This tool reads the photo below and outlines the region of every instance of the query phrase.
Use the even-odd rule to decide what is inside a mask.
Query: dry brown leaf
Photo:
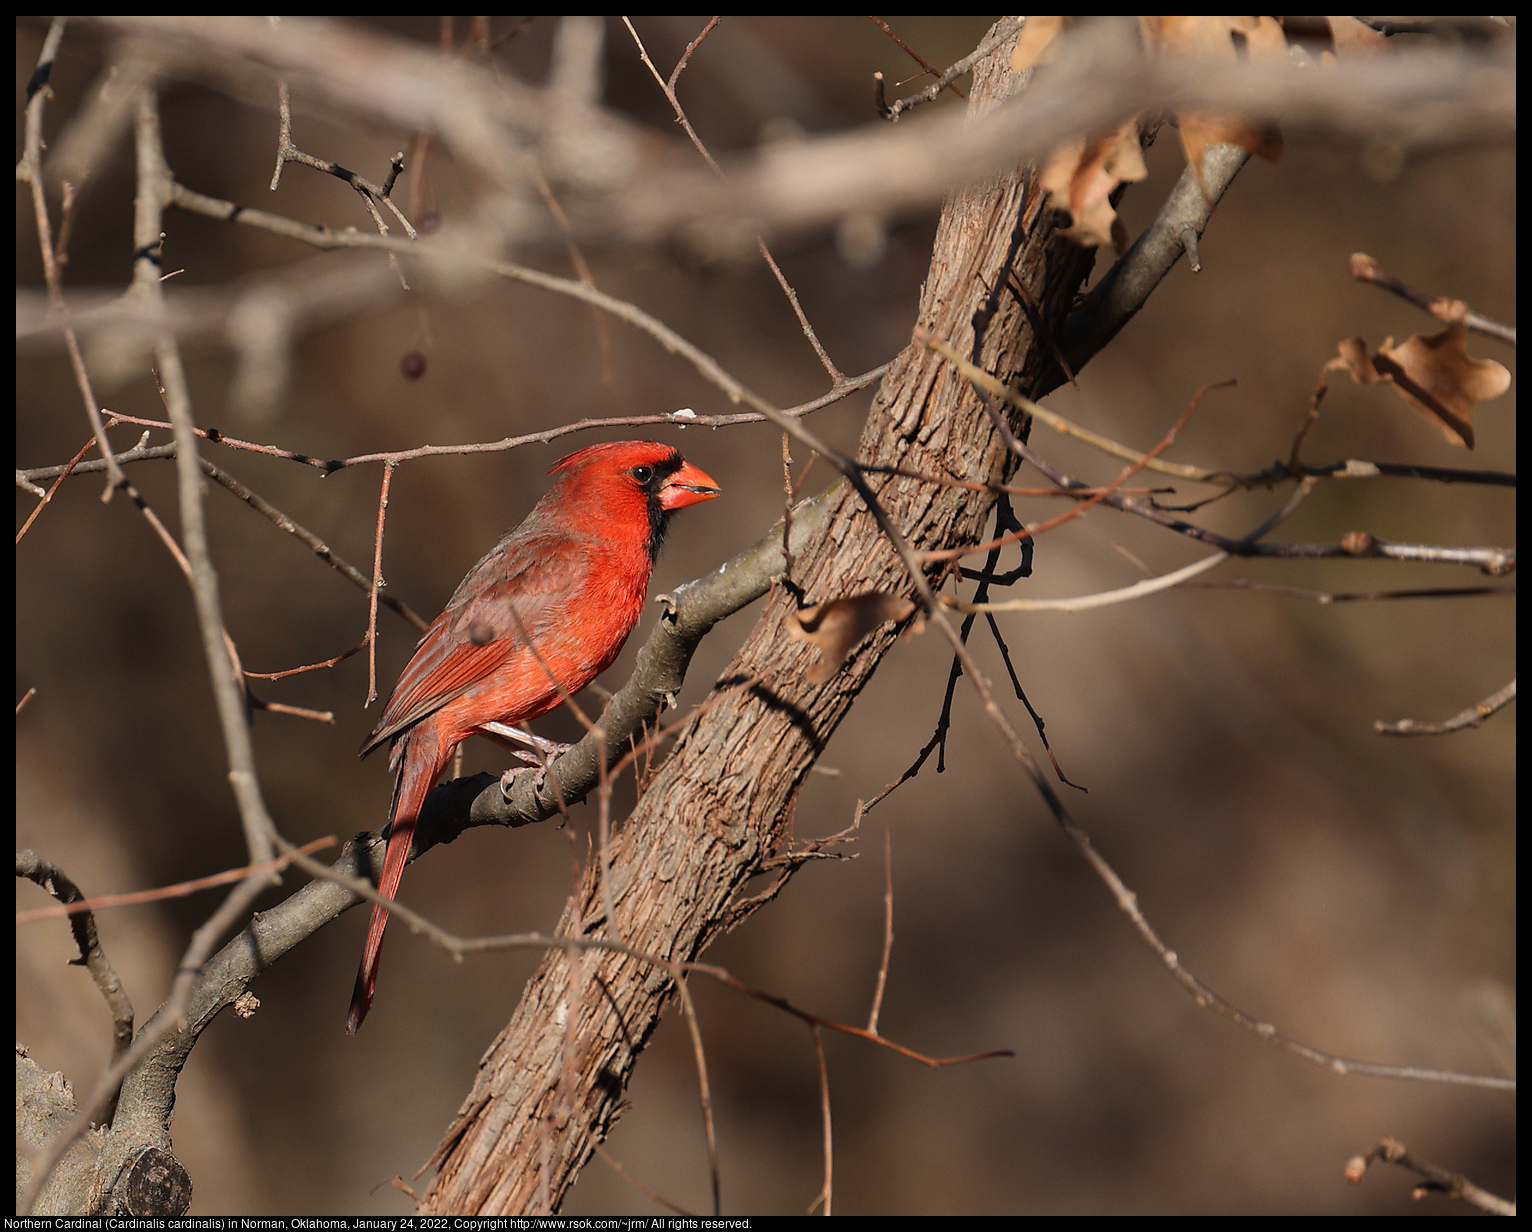
[[[1346,57],[1376,53],[1387,46],[1388,40],[1386,36],[1353,16],[1330,16],[1326,18],[1330,25],[1335,57]],[[1321,64],[1333,64],[1333,57],[1327,53],[1320,56]]]
[[[837,673],[853,647],[883,622],[905,620],[916,611],[916,604],[909,598],[873,591],[847,598],[833,599],[797,611],[788,615],[787,628],[790,637],[807,641],[819,647],[822,658],[807,670],[806,677],[812,684],[824,683]]]
[[[1073,219],[1070,227],[1058,233],[1085,247],[1111,243],[1119,254],[1127,249],[1127,235],[1110,202],[1110,195],[1120,183],[1144,179],[1148,175],[1139,141],[1137,119],[1130,119],[1107,133],[1087,139],[1082,136],[1065,143],[1050,155],[1039,176],[1039,186],[1049,194],[1053,208],[1067,209]]]
[[[1204,171],[1203,160],[1208,147],[1215,144],[1229,144],[1239,146],[1267,160],[1275,160],[1282,154],[1284,145],[1280,130],[1275,123],[1255,121],[1230,113],[1200,112],[1182,112],[1176,116],[1182,146],[1187,162],[1202,184]]]
[[[1471,418],[1475,403],[1500,396],[1509,388],[1511,377],[1507,368],[1492,360],[1474,360],[1466,351],[1467,329],[1461,324],[1454,324],[1434,335],[1413,335],[1397,348],[1389,338],[1374,359],[1374,367],[1388,374],[1410,401],[1442,424],[1448,436],[1472,449],[1474,440]]]
[[[1326,365],[1326,370],[1347,368],[1359,385],[1367,385],[1382,379],[1393,385],[1404,399],[1436,424],[1451,443],[1473,448],[1475,441],[1471,415],[1475,404],[1504,394],[1512,380],[1509,371],[1496,361],[1472,359],[1466,352],[1466,328],[1457,323],[1433,335],[1414,335],[1396,347],[1390,337],[1369,360],[1366,343],[1360,338],[1347,339],[1339,344],[1339,357]]]
[[[1043,164],[1039,178],[1040,187],[1048,194],[1054,208],[1069,211],[1072,225],[1057,232],[1081,246],[1093,247],[1109,243],[1120,253],[1126,250],[1127,234],[1109,201],[1110,194],[1122,183],[1147,177],[1139,142],[1137,120],[1132,118],[1108,132],[1073,138],[1052,151]],[[1051,61],[1059,45],[1058,37],[1074,19],[1061,16],[1029,16],[1011,56],[1012,69],[1019,72]]]
[[[1011,67],[1017,74],[1051,60],[1056,50],[1055,40],[1065,27],[1066,18],[1062,16],[1028,16],[1011,55]]]
[[[1139,18],[1146,48],[1164,52],[1193,54],[1233,60],[1239,56],[1234,37],[1239,34],[1251,58],[1287,58],[1287,45],[1283,30],[1274,18],[1267,16],[1148,16]],[[1237,145],[1271,161],[1280,156],[1284,144],[1277,125],[1222,112],[1179,112],[1176,119],[1184,154],[1200,185],[1203,181],[1203,156],[1210,145],[1221,143]]]
[[[1138,26],[1147,53],[1221,59],[1290,60],[1289,38],[1282,21],[1294,22],[1292,45],[1313,48],[1299,59],[1334,66],[1337,58],[1369,54],[1387,44],[1383,36],[1354,17],[1291,18],[1251,15],[1203,15],[1195,16],[1140,16]],[[1142,156],[1136,139],[1140,116],[1133,119],[1131,160],[1125,126],[1110,133],[1078,137],[1056,148],[1044,162],[1040,180],[1056,208],[1069,209],[1073,223],[1058,233],[1085,247],[1111,243],[1119,253],[1125,251],[1128,237],[1108,198],[1119,184],[1142,178]],[[1228,112],[1188,111],[1174,115],[1187,163],[1206,193],[1204,159],[1207,149],[1214,144],[1233,144],[1271,161],[1282,155],[1283,139],[1277,124]],[[1029,16],[1010,57],[1013,69],[1019,73],[1046,63],[1057,53],[1061,35],[1074,19],[1062,16]]]

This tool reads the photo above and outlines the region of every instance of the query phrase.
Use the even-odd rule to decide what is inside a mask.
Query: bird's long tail
[[[407,743],[400,753],[389,835],[378,890],[384,897],[392,899],[395,895],[408,859],[414,832],[421,809],[451,754],[450,748],[442,755],[433,725],[429,719],[408,732],[404,739]],[[382,943],[390,912],[382,906],[374,904],[365,945],[354,988],[347,1021],[347,1034],[355,1034],[370,1010],[376,986]]]

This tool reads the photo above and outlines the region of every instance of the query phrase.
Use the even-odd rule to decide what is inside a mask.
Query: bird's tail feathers
[[[434,764],[435,759],[405,758],[399,762],[402,771],[397,781],[392,808],[392,820],[378,890],[385,898],[394,898],[408,858],[417,820],[425,800],[434,785],[442,767]],[[347,1033],[354,1035],[369,1012],[376,986],[382,942],[389,917],[389,910],[380,904],[374,904],[361,963],[359,967],[347,1020]]]

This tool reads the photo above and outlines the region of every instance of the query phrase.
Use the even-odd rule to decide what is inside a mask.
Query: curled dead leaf
[[[807,670],[806,677],[812,684],[824,683],[837,673],[854,646],[883,622],[907,620],[916,610],[916,605],[911,599],[878,591],[871,591],[847,598],[833,599],[789,613],[786,629],[791,637],[819,646],[821,659]]]
[[[1239,58],[1242,49],[1252,59],[1287,59],[1287,37],[1281,25],[1271,16],[1144,16],[1139,19],[1145,47],[1162,53],[1187,54],[1231,60]],[[1188,166],[1203,185],[1203,158],[1209,146],[1222,143],[1236,145],[1271,161],[1280,156],[1284,144],[1277,125],[1228,113],[1184,111],[1176,114],[1177,127]]]
[[[1255,121],[1230,113],[1198,112],[1177,113],[1178,130],[1187,162],[1197,176],[1199,184],[1203,184],[1204,166],[1203,160],[1208,147],[1217,144],[1227,144],[1239,146],[1267,160],[1276,160],[1283,151],[1283,140],[1280,130],[1274,123]]]
[[[1383,379],[1395,387],[1403,398],[1437,425],[1450,442],[1473,449],[1475,441],[1472,419],[1475,403],[1500,396],[1509,388],[1511,377],[1507,369],[1495,361],[1474,359],[1466,353],[1466,329],[1460,322],[1432,335],[1414,335],[1396,347],[1390,337],[1369,360],[1366,343],[1358,337],[1339,343],[1339,357],[1326,365],[1326,371],[1345,367],[1361,386]]]
[[[1087,248],[1110,243],[1119,254],[1127,249],[1127,234],[1111,203],[1110,195],[1121,183],[1142,180],[1148,175],[1140,144],[1137,118],[1133,118],[1105,133],[1072,139],[1059,147],[1048,157],[1039,176],[1039,187],[1047,193],[1054,208],[1069,210],[1072,226],[1059,230],[1059,234]]]

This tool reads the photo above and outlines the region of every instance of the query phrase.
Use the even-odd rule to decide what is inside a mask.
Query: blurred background
[[[836,1213],[1427,1214],[1460,1211],[1439,1197],[1412,1204],[1402,1172],[1343,1182],[1344,1162],[1388,1134],[1492,1190],[1514,1197],[1514,1099],[1501,1092],[1330,1075],[1198,1009],[1142,944],[959,687],[947,755],[868,814],[845,862],[817,862],[705,958],[820,1015],[865,1024],[882,952],[887,835],[895,936],[880,1026],[887,1036],[931,1056],[1013,1048],[1016,1056],[934,1071],[846,1037],[828,1036]],[[1325,605],[1268,592],[1188,587],[1089,613],[1001,615],[999,625],[1065,774],[1090,790],[1068,803],[1171,948],[1217,992],[1307,1044],[1352,1058],[1501,1074],[1514,1066],[1514,705],[1477,729],[1441,738],[1383,739],[1374,719],[1447,719],[1514,676],[1513,604],[1504,596]],[[1343,337],[1378,344],[1440,327],[1422,311],[1348,277],[1349,254],[1366,251],[1402,280],[1514,324],[1514,149],[1496,144],[1398,155],[1292,131],[1281,161],[1248,165],[1213,215],[1195,276],[1182,262],[1118,339],[1048,405],[1136,448],[1153,446],[1200,385],[1218,381],[1168,456],[1208,467],[1253,471],[1287,455],[1321,368]],[[507,281],[417,279],[407,295],[378,253],[320,253],[266,233],[173,211],[166,218],[167,290],[210,322],[183,345],[199,424],[318,457],[497,439],[588,417],[735,409],[685,363],[619,322],[609,322],[610,370],[589,308]],[[243,864],[244,850],[186,583],[128,499],[102,506],[100,475],[69,480],[17,549],[18,693],[38,689],[18,719],[18,842],[57,862],[90,894],[148,888]],[[396,927],[372,1016],[356,1040],[342,1030],[366,915],[356,910],[276,964],[253,988],[262,1009],[248,1021],[225,1014],[204,1034],[181,1081],[174,1142],[196,1185],[192,1214],[410,1213],[388,1181],[424,1164],[537,958],[524,952],[453,961]],[[429,618],[495,538],[527,512],[563,452],[639,434],[672,441],[722,483],[725,498],[676,518],[653,593],[700,575],[759,538],[781,513],[780,433],[754,426],[599,430],[509,452],[411,461],[393,479],[383,567],[391,590]],[[727,18],[697,51],[678,92],[714,155],[874,122],[871,72],[899,81],[919,68],[867,18]],[[818,1078],[811,1038],[798,1021],[699,980],[726,1213],[803,1213],[822,1185]],[[679,243],[583,249],[599,287],[656,315],[780,407],[818,397],[829,385],[769,270]],[[253,684],[261,699],[335,712],[334,726],[260,713],[253,731],[269,808],[294,842],[380,827],[391,791],[386,762],[354,757],[375,718],[361,654],[333,669]],[[364,636],[367,596],[216,486],[206,501],[227,623],[249,671],[274,671],[337,656]],[[907,344],[937,218],[936,211],[782,238],[772,246],[830,354],[848,374],[883,364]],[[312,224],[373,226],[342,181],[293,165],[269,192],[277,129],[272,79],[255,72],[241,88],[172,81],[161,99],[169,163],[187,187]],[[594,816],[580,809],[571,826],[475,831],[410,868],[402,897],[460,934],[553,928]],[[834,833],[912,761],[937,722],[950,656],[934,635],[900,643],[830,744],[797,807],[798,838]],[[1382,479],[1324,484],[1274,538],[1331,542],[1352,529],[1413,543],[1513,546],[1514,489]],[[641,1062],[609,1151],[656,1192],[700,1213],[710,1185],[686,1025],[672,1014]],[[1515,391],[1479,407],[1475,452],[1455,448],[1390,390],[1337,379],[1303,456],[1513,470]],[[108,1058],[109,1018],[57,921],[19,933],[17,1037],[87,1092]],[[1089,594],[1189,563],[1199,552],[1143,522],[1098,510],[1039,540],[1027,598]],[[367,571],[382,468],[335,472],[209,445],[208,456]],[[77,210],[65,281],[71,295],[123,289],[131,272],[132,148],[125,137],[92,172]],[[304,295],[317,279],[339,288],[310,314],[286,384],[268,403],[235,386],[230,309],[251,288]],[[145,1020],[217,892],[101,915],[103,942]],[[27,337],[17,359],[19,467],[66,462],[90,434],[58,339]],[[1379,561],[1253,562],[1203,574],[1333,592],[1481,584],[1474,570]],[[603,102],[646,126],[679,166],[693,156],[621,22],[607,22]],[[300,103],[294,141],[380,182],[413,135]],[[99,84],[111,43],[84,23],[69,30],[53,73],[45,133],[54,140]],[[555,19],[493,18],[498,72],[536,86],[546,80]],[[163,419],[149,379],[104,343],[86,350],[104,406]],[[1183,165],[1173,129],[1165,129],[1119,211],[1133,236],[1150,221]],[[438,149],[398,193],[450,222],[481,188]],[[991,18],[895,18],[899,36],[937,67],[971,51]],[[564,1213],[662,1213],[598,1159],[583,1174]],[[717,627],[698,652],[681,705],[699,702],[756,617],[749,608]],[[668,73],[704,18],[634,19],[660,72]],[[815,413],[813,428],[842,449],[855,448],[871,390]],[[1042,430],[1034,438],[1065,471],[1104,483],[1118,464]],[[1242,534],[1280,505],[1282,490],[1222,502],[1201,518]],[[18,288],[43,287],[29,194],[17,184]],[[382,611],[378,686],[385,696],[418,635]],[[162,518],[177,528],[173,466],[144,461],[130,475]],[[17,22],[17,146],[44,24]],[[378,31],[436,46],[437,20],[369,22]],[[511,257],[570,277],[568,254],[552,247]],[[981,623],[974,644],[993,681],[1005,671]],[[469,746],[466,770],[504,768],[497,749]],[[1515,367],[1509,347],[1472,337],[1469,351]],[[618,687],[652,616],[602,683]],[[555,714],[539,730],[569,740],[578,728]],[[401,371],[409,351],[427,359],[418,380]],[[1058,506],[1018,501],[1030,521]],[[17,527],[36,501],[18,488]]]

